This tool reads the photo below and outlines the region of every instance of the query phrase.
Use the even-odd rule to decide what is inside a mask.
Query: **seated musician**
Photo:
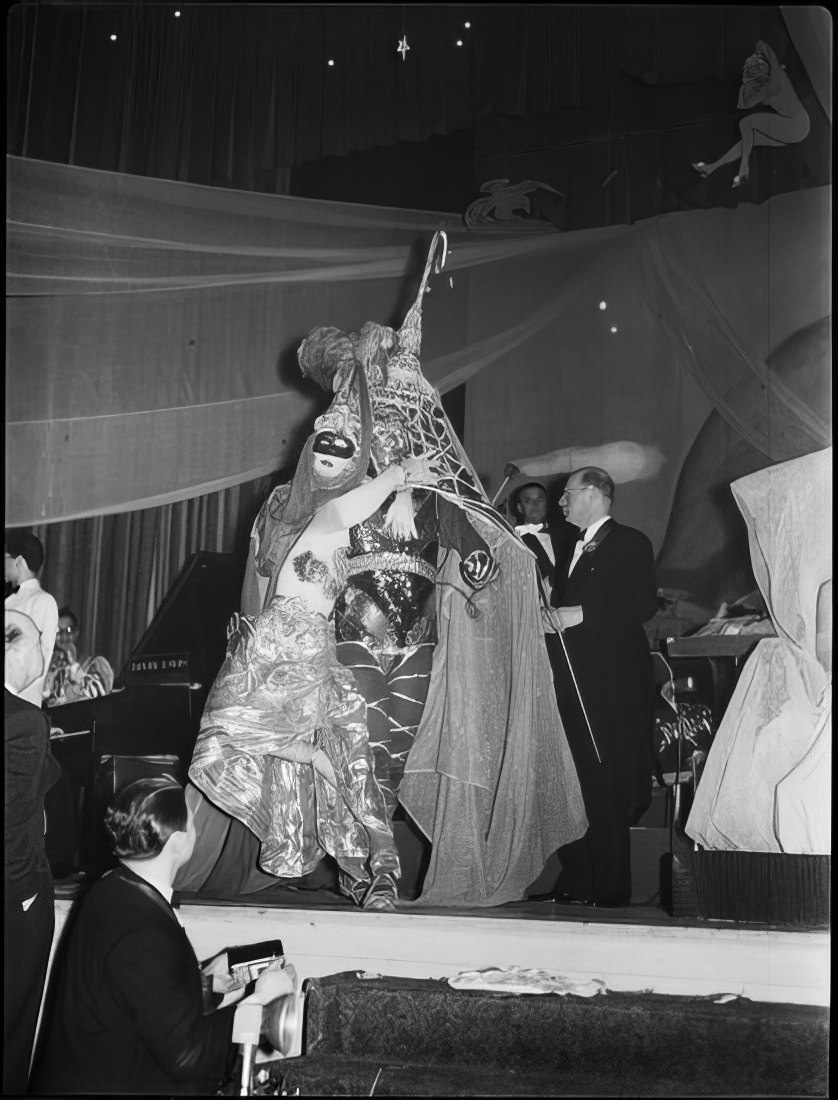
[[[44,700],[48,707],[74,702],[83,699],[94,699],[110,693],[113,687],[114,675],[110,664],[103,656],[84,656],[79,649],[80,628],[78,619],[72,610],[66,606],[59,609],[55,646],[44,686]]]

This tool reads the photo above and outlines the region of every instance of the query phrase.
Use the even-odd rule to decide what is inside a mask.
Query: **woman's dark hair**
[[[79,627],[79,621],[72,609],[67,606],[59,607],[58,616],[60,618],[68,618],[72,621],[73,629],[78,631]]]
[[[138,779],[117,791],[106,812],[104,824],[114,843],[114,853],[118,858],[139,859],[150,859],[160,854],[172,833],[186,830],[188,815],[184,789],[173,779],[166,777]]]

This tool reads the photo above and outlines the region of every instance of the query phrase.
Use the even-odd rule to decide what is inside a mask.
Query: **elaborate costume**
[[[94,699],[109,694],[113,687],[114,677],[112,668],[107,660],[100,656],[92,656],[79,661],[72,647],[55,647],[44,686],[44,702],[49,707],[78,701],[82,699]]]
[[[300,877],[312,871],[326,851],[335,858],[342,872],[345,891],[360,902],[370,885],[367,868],[373,877],[398,873],[398,863],[381,793],[375,781],[367,734],[365,704],[351,676],[336,660],[333,623],[297,598],[277,595],[259,616],[234,618],[224,663],[208,698],[189,774],[191,779],[216,805],[245,824],[261,842],[260,867],[276,877]],[[285,749],[301,745],[322,748],[335,770],[335,789],[307,763],[280,758]]]
[[[422,488],[400,494],[352,532],[347,557],[348,580],[335,610],[338,659],[351,670],[366,700],[369,735],[375,750],[377,782],[392,815],[398,796],[432,844],[433,853],[421,900],[433,904],[492,905],[522,898],[554,849],[582,835],[586,824],[578,781],[557,710],[539,618],[535,559],[491,505],[420,364],[421,303],[439,237],[434,239],[418,295],[399,331],[369,322],[351,336],[331,328],[316,329],[305,338],[298,352],[302,372],[336,394],[328,411],[315,422],[315,430],[351,437],[363,419],[368,392],[372,418],[370,465],[374,472],[409,455],[427,460],[432,477]],[[317,500],[297,486],[302,459],[292,487],[282,486],[270,495],[254,524],[242,595],[242,612],[256,616],[271,603],[284,564]],[[408,533],[398,540],[385,535],[382,519],[395,509],[407,514]]]

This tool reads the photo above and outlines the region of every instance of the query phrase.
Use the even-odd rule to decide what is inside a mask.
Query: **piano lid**
[[[189,560],[162,602],[151,623],[130,655],[117,678],[116,685],[176,685],[209,688],[223,660],[226,649],[226,629],[231,615],[239,608],[242,576],[233,554],[200,551]]]

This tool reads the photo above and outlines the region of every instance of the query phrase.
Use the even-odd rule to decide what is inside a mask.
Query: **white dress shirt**
[[[41,708],[44,684],[53,652],[58,624],[58,606],[53,596],[44,591],[36,577],[22,581],[18,590],[6,597],[4,605],[6,609],[22,612],[31,618],[41,633],[41,648],[44,660],[44,670],[42,675],[18,693],[20,697]]]
[[[570,575],[578,562],[583,552],[585,547],[591,540],[600,527],[611,518],[609,514],[601,518],[586,528],[585,533],[584,540],[578,540],[576,544],[567,575]]]

